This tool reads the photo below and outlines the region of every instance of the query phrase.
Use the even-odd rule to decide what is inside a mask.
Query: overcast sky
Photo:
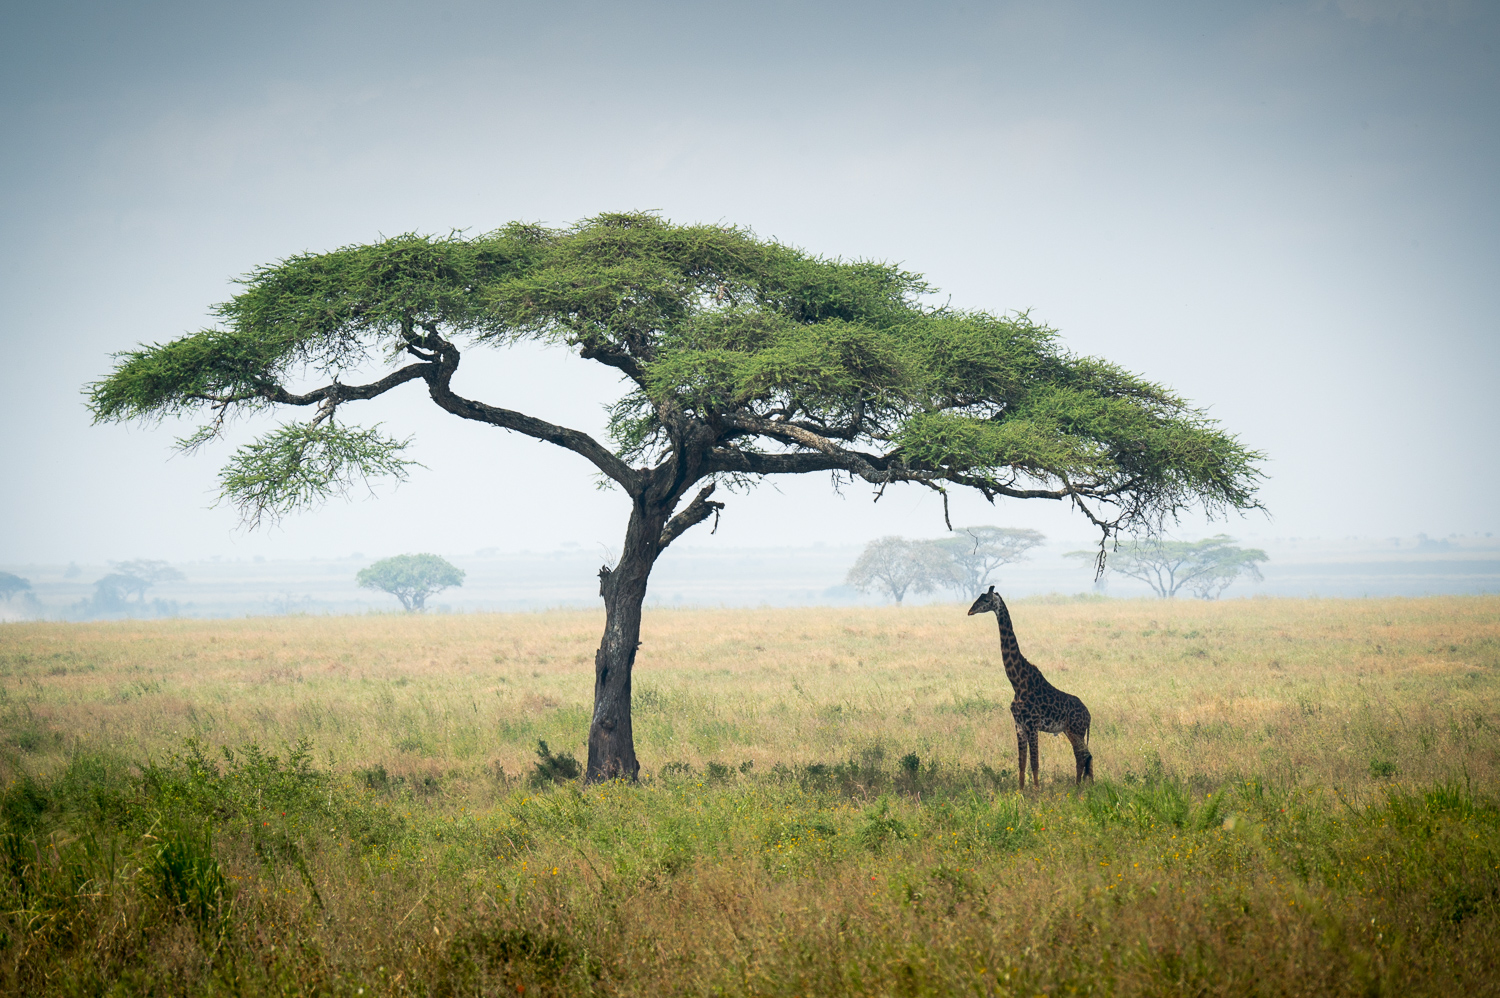
[[[212,508],[217,470],[231,448],[173,457],[174,426],[90,426],[80,389],[110,369],[109,353],[203,328],[237,276],[264,262],[403,232],[485,231],[517,218],[562,225],[605,210],[656,209],[677,222],[729,221],[822,255],[890,260],[926,274],[956,306],[1032,312],[1080,353],[1098,354],[1175,388],[1268,457],[1263,498],[1273,518],[1182,526],[1183,534],[1344,537],[1500,531],[1496,376],[1500,358],[1500,9],[1493,4],[1410,0],[1219,4],[1103,3],[324,3],[10,3],[0,13],[0,225],[1,564],[133,558],[278,557],[619,545],[626,510],[620,494],[596,491],[590,466],[569,453],[437,412],[418,385],[369,406],[367,420],[415,437],[420,469],[409,483],[245,533],[231,508]],[[682,543],[740,546],[859,542],[885,533],[937,536],[941,512],[925,491],[892,492],[872,507],[867,487],[836,496],[823,476],[731,497],[717,537],[700,528]],[[470,395],[597,433],[617,385],[606,371],[554,350],[469,353],[458,383]],[[1089,536],[1057,503],[960,501],[955,521],[1036,527],[1056,536]],[[242,426],[240,440],[275,423]]]

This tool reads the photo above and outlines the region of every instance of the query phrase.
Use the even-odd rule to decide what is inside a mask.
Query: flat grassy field
[[[643,995],[1084,994],[1209,995],[1500,994],[1500,597],[1395,600],[1019,601],[1011,607],[1023,651],[1058,685],[1089,704],[1097,783],[1076,790],[1066,741],[1042,736],[1043,786],[1015,792],[1016,749],[994,617],[966,618],[963,607],[648,611],[635,676],[635,725],[643,782],[584,789],[566,778],[568,755],[583,757],[600,612],[3,625],[0,637],[0,992],[11,994]]]

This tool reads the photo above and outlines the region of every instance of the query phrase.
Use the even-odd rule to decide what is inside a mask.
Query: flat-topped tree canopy
[[[341,423],[349,405],[421,380],[434,402],[449,412],[552,442],[585,457],[632,498],[633,510],[620,563],[600,574],[609,620],[596,664],[596,714],[590,741],[590,779],[635,774],[628,722],[629,673],[650,566],[670,541],[723,507],[709,498],[719,479],[745,484],[767,475],[833,470],[881,487],[905,481],[942,491],[959,484],[989,498],[1041,498],[1072,501],[1104,533],[1157,525],[1195,505],[1214,513],[1255,508],[1260,456],[1175,394],[1104,361],[1069,354],[1052,331],[1023,314],[1003,316],[927,304],[932,291],[921,276],[884,263],[820,258],[728,225],[677,226],[651,213],[605,214],[561,230],[517,223],[476,237],[402,235],[378,243],[292,257],[246,275],[242,292],[216,309],[216,328],[121,354],[114,372],[88,389],[96,421],[204,413],[207,422],[180,445],[191,448],[215,437],[232,414],[282,405],[316,407],[314,418],[288,424],[236,453],[222,474],[222,491],[254,521],[317,503],[365,476],[407,474],[406,441]],[[525,339],[555,343],[621,372],[626,390],[612,405],[608,444],[584,433],[451,390],[462,349]],[[365,384],[345,384],[340,377],[374,362],[388,363],[390,372]],[[687,491],[701,483],[697,497],[678,510]]]

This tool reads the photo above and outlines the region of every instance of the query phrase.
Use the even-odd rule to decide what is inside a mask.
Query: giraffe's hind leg
[[[1028,746],[1028,735],[1026,730],[1021,724],[1017,722],[1016,729],[1018,748],[1018,773],[1020,785],[1020,789],[1024,790],[1026,782],[1026,774]]]
[[[1072,745],[1075,756],[1075,784],[1081,784],[1084,778],[1093,779],[1092,756],[1088,746],[1088,728],[1084,726],[1083,730],[1067,729],[1064,733]]]
[[[1030,762],[1033,787],[1039,787],[1039,756],[1038,733],[1035,728],[1030,728],[1027,733],[1030,751]]]

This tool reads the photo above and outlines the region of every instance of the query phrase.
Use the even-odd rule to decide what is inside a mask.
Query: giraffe
[[[969,615],[993,611],[998,619],[1004,668],[1015,692],[1011,708],[1017,734],[1020,786],[1024,790],[1029,747],[1033,785],[1039,785],[1038,732],[1063,733],[1073,746],[1078,784],[1086,777],[1093,780],[1092,756],[1087,744],[1091,720],[1089,710],[1078,697],[1057,689],[1020,652],[1006,604],[992,586],[970,607]]]

